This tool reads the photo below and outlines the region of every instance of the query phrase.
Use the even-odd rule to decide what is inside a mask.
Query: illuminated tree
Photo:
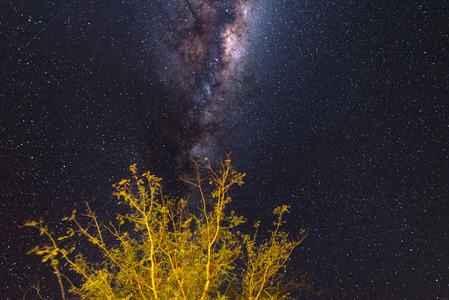
[[[41,254],[43,262],[48,262],[54,270],[60,285],[62,298],[66,300],[65,285],[70,285],[70,292],[82,299],[235,299],[285,299],[290,289],[299,285],[285,278],[285,266],[292,252],[306,237],[308,231],[301,229],[298,239],[291,239],[288,234],[282,231],[283,215],[289,211],[287,206],[278,207],[273,211],[277,218],[270,236],[266,241],[258,242],[257,234],[259,223],[255,225],[256,233],[251,236],[242,233],[236,228],[246,220],[225,208],[231,200],[229,192],[233,186],[242,184],[245,174],[239,173],[232,167],[229,156],[215,169],[209,164],[203,168],[196,163],[196,178],[192,180],[183,180],[199,190],[200,213],[190,214],[187,210],[187,201],[166,196],[161,191],[161,179],[148,172],[139,176],[135,165],[131,165],[132,179],[124,179],[114,185],[115,193],[120,202],[129,208],[129,213],[117,216],[117,224],[102,224],[87,203],[87,225],[82,225],[74,210],[71,216],[61,219],[73,223],[65,236],[55,237],[43,220],[26,222],[27,226],[35,227],[50,239],[50,244],[33,248],[29,253]],[[100,260],[90,262],[75,245],[74,239],[79,236],[85,238],[104,254]],[[61,271],[60,264],[66,265],[81,278],[81,285],[77,286]]]

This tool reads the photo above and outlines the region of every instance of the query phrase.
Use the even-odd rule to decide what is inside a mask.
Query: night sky
[[[309,236],[293,255],[288,270],[299,277],[307,272],[307,281],[323,293],[322,299],[449,299],[449,6],[447,1],[384,1],[238,0],[20,1],[1,3],[0,160],[1,197],[0,212],[0,299],[36,299],[29,286],[39,282],[42,294],[50,299],[61,298],[51,268],[41,264],[39,257],[25,255],[30,248],[43,241],[35,230],[23,226],[25,221],[43,216],[57,232],[63,231],[58,221],[76,208],[82,211],[86,200],[104,220],[113,219],[117,211],[111,185],[129,174],[128,167],[135,162],[141,171],[150,170],[163,178],[166,190],[182,196],[189,190],[177,178],[192,174],[190,160],[219,159],[231,150],[234,166],[247,174],[245,185],[235,191],[231,207],[246,216],[250,224],[261,218],[263,226],[270,226],[270,214],[280,204],[291,205],[287,229],[297,236],[300,228],[310,228]],[[307,298],[317,298],[311,293],[300,293]]]

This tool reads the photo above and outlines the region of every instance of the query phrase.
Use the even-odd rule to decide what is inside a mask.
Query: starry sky
[[[58,289],[50,269],[40,264],[40,258],[24,254],[33,246],[42,241],[36,232],[23,226],[25,221],[43,216],[58,233],[63,230],[58,221],[76,208],[82,210],[85,200],[106,220],[116,215],[111,185],[129,174],[128,167],[135,162],[140,170],[149,170],[164,178],[165,189],[181,196],[189,191],[177,178],[192,174],[191,160],[218,159],[231,151],[234,165],[247,174],[245,186],[235,191],[232,207],[247,217],[249,223],[262,219],[262,225],[269,226],[272,209],[281,204],[291,205],[287,228],[293,234],[301,228],[310,228],[309,236],[293,255],[288,270],[298,276],[307,273],[307,281],[324,294],[320,297],[303,291],[300,296],[312,299],[440,299],[449,297],[449,204],[449,6],[447,1],[378,1],[242,0],[16,1],[2,2],[1,41],[0,177],[1,181],[0,225],[2,229],[0,244],[0,294],[2,299],[36,298],[29,286],[39,282],[44,296],[58,300]]]

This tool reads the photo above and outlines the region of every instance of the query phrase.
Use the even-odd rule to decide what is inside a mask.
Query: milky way
[[[166,25],[165,32],[160,37],[167,46],[162,49],[170,53],[159,53],[157,54],[172,57],[169,61],[165,60],[160,63],[161,72],[159,79],[164,82],[162,89],[172,115],[177,120],[178,124],[166,127],[165,140],[171,142],[176,156],[176,165],[180,168],[190,163],[191,159],[203,160],[205,157],[218,158],[225,153],[218,147],[223,144],[227,128],[231,119],[232,110],[248,95],[251,84],[251,66],[250,62],[251,40],[250,33],[254,25],[255,4],[251,1],[179,1],[170,3],[164,2],[158,7],[160,15],[164,20]]]

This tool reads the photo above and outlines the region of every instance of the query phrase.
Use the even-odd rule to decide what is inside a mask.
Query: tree
[[[296,288],[300,285],[286,278],[285,271],[286,264],[292,252],[307,236],[307,230],[301,229],[298,238],[292,240],[287,233],[281,230],[284,214],[288,212],[288,206],[283,205],[273,210],[276,218],[268,239],[260,242],[257,234],[259,223],[255,224],[256,232],[251,236],[240,232],[237,227],[246,220],[226,208],[231,199],[229,192],[234,185],[242,185],[245,175],[234,170],[229,156],[214,169],[206,158],[205,168],[196,163],[196,177],[192,180],[183,180],[199,190],[200,213],[192,214],[187,211],[187,200],[170,197],[163,194],[161,188],[161,179],[149,172],[139,175],[135,165],[131,165],[132,179],[124,179],[113,186],[119,203],[127,206],[129,213],[117,215],[117,224],[102,224],[87,202],[87,211],[84,215],[88,221],[84,227],[74,211],[70,217],[62,218],[72,225],[64,236],[55,237],[43,220],[26,222],[27,226],[35,227],[50,239],[50,244],[33,248],[29,252],[42,256],[42,262],[48,262],[54,270],[59,282],[62,298],[66,299],[65,285],[70,285],[70,292],[81,299],[248,299],[286,299],[291,288]],[[102,252],[102,259],[90,261],[75,245],[74,240],[78,236],[83,237]],[[77,286],[61,271],[60,264],[66,265],[81,278],[81,285]]]

